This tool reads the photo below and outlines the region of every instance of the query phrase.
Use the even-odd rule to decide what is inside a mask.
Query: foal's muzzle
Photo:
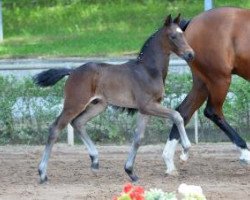
[[[188,51],[184,52],[184,53],[181,57],[188,62],[192,61],[194,59],[194,55],[195,55],[193,51]]]

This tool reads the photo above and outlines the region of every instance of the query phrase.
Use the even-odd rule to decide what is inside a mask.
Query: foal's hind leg
[[[99,114],[104,111],[107,105],[101,102],[97,102],[99,103],[89,105],[86,110],[85,110],[71,122],[71,123],[75,130],[79,135],[81,139],[84,143],[89,153],[89,155],[91,159],[91,168],[94,172],[99,169],[99,165],[98,152],[94,144],[88,135],[86,131],[85,124],[91,119]]]
[[[132,145],[129,155],[124,167],[127,174],[128,174],[132,181],[137,181],[138,179],[138,177],[134,174],[133,169],[135,158],[139,147],[141,143],[141,141],[144,136],[145,130],[150,116],[141,114],[142,113],[138,113],[137,124],[136,128]]]
[[[49,134],[47,144],[46,144],[44,152],[42,156],[41,162],[40,162],[38,171],[40,176],[40,182],[42,183],[46,181],[47,181],[47,174],[46,174],[49,157],[50,157],[52,148],[58,137],[59,132],[64,128],[65,128],[68,123],[76,116],[80,113],[78,112],[84,109],[82,108],[81,110],[80,107],[75,107],[75,109],[74,110],[70,109],[64,109],[60,115],[50,127],[49,130]]]

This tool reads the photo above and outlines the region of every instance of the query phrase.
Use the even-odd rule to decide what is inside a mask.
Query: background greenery
[[[4,42],[0,44],[0,58],[32,57],[81,56],[113,56],[137,53],[144,41],[161,25],[168,14],[176,15],[181,12],[184,18],[191,18],[203,11],[203,0],[17,0],[3,0]],[[60,111],[63,98],[63,80],[53,88],[41,89],[34,86],[31,79],[17,80],[13,77],[0,77],[0,144],[17,143],[40,144],[46,141],[49,126]],[[131,139],[135,127],[136,115],[130,116],[110,108],[88,124],[88,131],[93,139],[98,142],[113,142],[122,143]],[[232,126],[246,139],[250,129],[250,90],[249,83],[239,78],[235,78],[224,106],[225,113]],[[178,75],[170,74],[167,79],[165,105],[172,108],[179,104],[190,89],[192,83],[190,75]],[[153,117],[147,129],[145,143],[165,142],[173,122],[167,123],[167,128],[162,120]],[[200,136],[200,141],[221,141],[228,140],[220,130],[204,117],[203,108],[199,110]],[[250,0],[214,0],[215,7],[224,6],[233,6],[250,8]],[[191,138],[193,135],[192,120],[186,128]],[[62,141],[66,138],[65,131],[61,136]]]
[[[47,88],[39,88],[33,84],[32,80],[28,78],[23,80],[18,80],[13,77],[0,77],[0,140],[0,144],[22,143],[31,144],[40,144],[45,142],[47,138],[49,125],[53,122],[62,109],[63,97],[63,89],[64,81],[61,81],[53,87]],[[110,106],[106,111],[91,121],[87,125],[87,130],[91,137],[95,142],[108,143],[122,143],[130,141],[134,132],[136,123],[136,118],[137,114],[133,115],[129,115],[125,112],[112,109]],[[250,119],[249,115],[250,107],[250,90],[249,83],[239,78],[236,78],[230,88],[230,93],[224,107],[226,115],[232,126],[238,130],[245,139],[250,138],[247,134],[250,129]],[[186,74],[182,75],[176,75],[172,74],[167,78],[166,89],[166,96],[164,100],[164,105],[173,108],[181,102],[190,89],[192,84],[190,75]],[[148,125],[145,138],[144,143],[149,143],[166,142],[172,123],[170,120],[166,123],[161,119],[153,117]],[[203,107],[199,112],[199,133],[200,141],[208,142],[229,141],[223,132],[203,116]],[[192,141],[194,134],[192,120],[187,127],[187,131]],[[66,135],[64,130],[60,137],[61,141],[65,141]]]
[[[4,41],[0,47],[0,57],[63,56],[77,56],[116,55],[136,53],[139,50],[146,38],[162,25],[165,17],[169,14],[176,15],[181,12],[184,18],[191,18],[199,13],[203,11],[203,0],[17,0],[3,0]],[[250,0],[214,0],[216,7],[221,6],[234,6],[250,8]]]

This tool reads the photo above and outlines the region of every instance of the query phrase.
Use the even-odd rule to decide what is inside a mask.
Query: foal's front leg
[[[133,141],[129,155],[124,167],[126,172],[133,182],[138,180],[138,177],[134,174],[133,169],[136,155],[139,147],[141,143],[141,141],[144,136],[146,126],[149,120],[149,116],[148,115],[144,115],[140,113],[138,113],[137,124],[135,132]]]
[[[187,153],[189,149],[191,146],[191,144],[188,138],[184,127],[184,123],[183,119],[179,113],[177,111],[163,107],[161,104],[152,102],[154,103],[149,103],[145,106],[138,110],[144,114],[151,115],[152,115],[165,118],[169,118],[174,122],[178,129],[180,134],[182,146],[183,146],[185,152]],[[175,140],[170,141],[168,140],[163,152],[163,158],[167,166],[167,171],[166,171],[168,174],[175,175],[177,172],[175,168],[174,161],[174,155],[176,147],[179,141]]]

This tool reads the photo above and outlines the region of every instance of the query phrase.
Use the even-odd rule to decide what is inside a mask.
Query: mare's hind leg
[[[94,144],[88,135],[86,131],[85,124],[91,119],[99,114],[104,111],[107,105],[104,103],[100,102],[94,104],[90,104],[87,108],[86,110],[85,110],[71,122],[71,123],[75,130],[77,134],[78,134],[85,145],[89,153],[89,155],[91,159],[91,168],[94,172],[99,169],[99,165],[98,152]]]
[[[77,115],[78,115],[78,110],[77,108],[74,112],[74,110],[64,109],[60,115],[50,127],[49,130],[49,134],[47,144],[46,144],[44,152],[42,156],[41,162],[40,162],[38,171],[40,176],[40,182],[42,183],[46,181],[47,181],[47,176],[46,174],[49,157],[50,157],[52,148],[58,137],[60,131]],[[79,109],[79,110],[83,110],[81,109]]]
[[[195,111],[203,104],[206,99],[208,95],[208,91],[205,85],[198,77],[194,76],[193,77],[193,85],[192,89],[184,100],[178,107],[176,110],[180,113],[183,118],[185,126],[187,124]],[[175,123],[172,128],[170,133],[169,138],[165,146],[163,153],[163,157],[167,167],[167,169],[166,173],[169,174],[174,175],[176,174],[176,170],[173,161],[174,156],[176,149],[177,144],[180,138],[179,130],[178,129]],[[188,158],[188,152],[184,150],[181,156],[180,157],[182,161],[186,161]]]
[[[231,79],[231,77],[226,78],[228,79],[216,79],[218,80],[212,82],[208,87],[210,92],[206,107],[204,111],[204,115],[214,122],[219,128],[225,132],[225,133],[234,144],[239,148],[241,152],[240,161],[244,163],[250,164],[250,152],[244,139],[242,139],[236,131],[231,127],[223,116],[222,107],[227,94]]]
[[[137,124],[131,149],[129,153],[128,158],[125,164],[125,166],[124,168],[126,172],[133,182],[138,180],[138,177],[134,174],[133,169],[136,155],[139,147],[141,143],[141,141],[144,136],[145,130],[150,116],[141,114],[142,113],[138,113]]]

